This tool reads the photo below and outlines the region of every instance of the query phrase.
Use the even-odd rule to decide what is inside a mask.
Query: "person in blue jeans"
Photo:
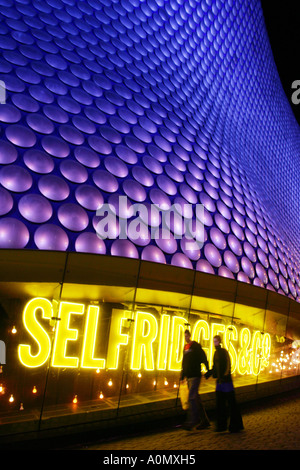
[[[197,429],[204,429],[211,425],[210,424],[200,397],[199,392],[201,377],[201,364],[204,364],[208,372],[209,367],[206,355],[199,343],[191,340],[191,334],[189,330],[185,330],[185,344],[183,354],[181,377],[181,381],[186,379],[187,381],[189,392],[189,405],[186,422],[183,426],[185,429],[190,430],[198,424]]]
[[[239,432],[244,428],[242,418],[236,399],[231,373],[231,363],[229,354],[227,350],[221,347],[221,339],[220,335],[217,335],[213,338],[215,349],[213,361],[213,368],[206,373],[204,377],[208,378],[212,375],[216,380],[216,401],[217,423],[215,431],[218,432],[227,431],[227,427],[230,432]],[[228,423],[228,417],[229,419],[229,426]]]

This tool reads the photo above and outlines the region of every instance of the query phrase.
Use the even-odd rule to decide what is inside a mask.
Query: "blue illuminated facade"
[[[299,149],[299,129],[281,85],[267,35],[261,6],[259,0],[85,0],[31,0],[0,0],[0,77],[6,88],[6,104],[0,104],[0,248],[87,252],[137,258],[174,265],[232,278],[276,291],[300,300],[299,255]],[[158,204],[204,204],[205,241],[201,250],[187,251],[183,240],[174,238],[167,243],[163,239],[125,240],[101,240],[96,233],[98,208],[105,203],[114,204],[119,195],[127,196],[129,203]]]

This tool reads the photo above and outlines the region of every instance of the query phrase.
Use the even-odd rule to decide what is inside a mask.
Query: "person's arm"
[[[222,383],[227,381],[228,376],[230,376],[230,371],[231,367],[230,358],[228,351],[223,348],[218,351],[219,358],[218,356],[217,367],[217,377],[218,383]]]
[[[204,375],[206,379],[210,378],[213,374],[213,369],[211,369],[207,371]]]
[[[212,376],[215,377],[216,377],[215,368],[215,355],[214,353],[213,362],[213,366],[210,370],[209,368],[209,364],[208,366],[208,370],[206,374],[205,373],[205,378],[207,379]]]
[[[204,350],[201,347],[201,364],[202,362],[205,366],[207,371],[209,371],[209,366],[208,362],[207,357]]]
[[[184,349],[183,351],[182,365],[181,368],[180,381],[183,381],[185,376],[184,375]]]
[[[222,381],[221,364],[221,356],[219,348],[217,351],[216,349],[214,356],[213,373],[213,377],[217,379],[217,383],[220,383],[221,379]]]
[[[231,364],[230,357],[228,351],[224,349],[225,353],[225,357],[226,363],[225,367],[224,376],[229,376],[231,372]]]

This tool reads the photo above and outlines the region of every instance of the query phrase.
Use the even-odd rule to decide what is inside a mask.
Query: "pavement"
[[[187,431],[172,422],[163,422],[150,429],[139,430],[128,435],[121,435],[97,440],[96,436],[92,442],[79,443],[67,446],[67,450],[84,450],[113,451],[117,452],[122,451],[187,451],[185,452],[204,450],[236,450],[240,451],[253,450],[300,450],[300,391],[299,389],[279,395],[265,398],[254,402],[241,405],[244,426],[244,430],[235,434],[227,431],[220,433],[215,432],[214,418],[213,413],[208,415],[211,420],[211,425],[208,429]]]

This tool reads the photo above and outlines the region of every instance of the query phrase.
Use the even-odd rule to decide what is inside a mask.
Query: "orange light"
[[[37,393],[37,390],[35,385],[32,390],[32,393],[35,394]]]
[[[104,398],[104,396],[102,392],[100,392],[99,398],[102,399]]]
[[[110,379],[108,383],[108,387],[109,385],[111,387],[113,384],[112,380]]]
[[[9,401],[10,403],[14,402],[14,397],[11,393],[10,399],[9,397]]]
[[[77,404],[78,401],[77,396],[76,394],[75,397],[73,399],[73,404]]]
[[[16,334],[17,331],[14,325],[11,331],[13,334]]]
[[[24,410],[24,407],[22,402],[20,405],[20,408],[19,408],[21,411]]]

